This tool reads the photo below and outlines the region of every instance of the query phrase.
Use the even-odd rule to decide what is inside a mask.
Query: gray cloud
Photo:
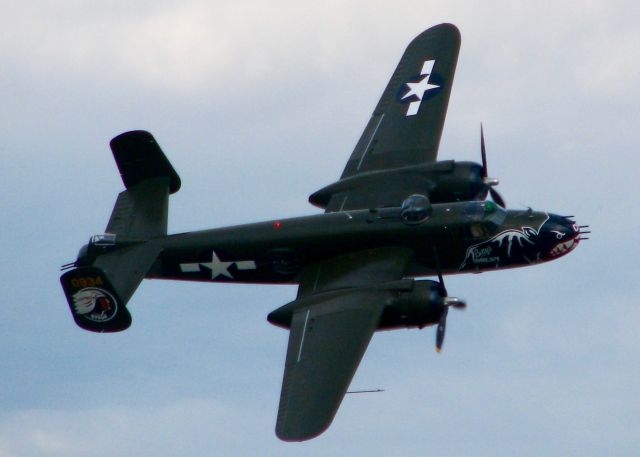
[[[446,2],[267,2],[101,2],[39,2],[28,4],[3,3],[0,82],[0,156],[3,162],[0,192],[3,291],[0,397],[0,456],[63,455],[380,455],[426,453],[449,455],[635,455],[639,442],[633,428],[640,414],[634,400],[638,375],[637,242],[638,223],[633,198],[637,192],[638,47],[637,6],[634,2],[539,2],[535,4]],[[305,197],[338,176],[407,42],[423,29],[447,20],[461,28],[463,43],[440,154],[444,158],[479,160],[479,121],[484,121],[492,173],[501,178],[501,190],[511,207],[526,205],[573,214],[593,227],[594,236],[565,259],[535,268],[449,278],[448,288],[471,302],[466,313],[452,313],[444,354],[435,356],[433,329],[377,334],[353,383],[359,386],[387,388],[386,393],[347,399],[328,433],[302,445],[279,443],[273,433],[287,333],[266,324],[265,313],[293,298],[295,288],[145,282],[131,303],[135,325],[123,335],[92,335],[74,328],[57,281],[57,266],[71,260],[90,234],[102,231],[121,185],[106,142],[126,129],[151,129],[182,176],[183,189],[171,199],[170,229],[180,231],[317,212]]]

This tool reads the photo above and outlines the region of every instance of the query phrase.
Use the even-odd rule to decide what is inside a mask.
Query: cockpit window
[[[116,238],[116,234],[106,233],[104,234],[95,235],[90,239],[90,243],[96,246],[111,246],[115,244]]]
[[[478,221],[482,220],[484,213],[484,207],[483,202],[471,201],[465,204],[464,210],[464,214],[467,220]]]
[[[420,223],[427,219],[431,215],[432,208],[429,200],[425,195],[415,194],[406,198],[401,205],[401,217],[404,222],[411,225]]]
[[[506,212],[502,207],[491,201],[469,201],[464,209],[464,213],[468,222],[472,222],[468,227],[468,234],[474,238],[480,238],[489,236],[494,232],[497,226],[501,225],[506,217]]]
[[[490,201],[486,201],[484,205],[485,213],[491,213],[495,211],[496,209],[496,204]]]
[[[486,237],[490,235],[490,231],[488,226],[484,224],[472,224],[470,227],[470,233],[473,238],[479,238]]]
[[[506,213],[505,209],[495,203],[491,201],[485,201],[484,204],[484,219],[489,221],[497,225],[499,225],[503,223],[506,217]]]

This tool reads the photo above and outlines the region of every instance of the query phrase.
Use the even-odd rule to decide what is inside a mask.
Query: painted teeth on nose
[[[556,256],[566,253],[572,250],[577,244],[576,239],[572,239],[562,243],[560,243],[557,245],[550,251],[550,255],[555,257]]]

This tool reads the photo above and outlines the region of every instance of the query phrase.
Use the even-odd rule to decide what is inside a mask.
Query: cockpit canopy
[[[431,215],[432,207],[429,200],[426,196],[419,194],[413,194],[404,200],[401,206],[401,217],[404,223],[409,224],[418,224],[424,221]]]
[[[105,234],[100,234],[92,236],[90,240],[90,244],[94,246],[110,246],[115,245],[116,241],[116,234],[108,233],[103,233]]]

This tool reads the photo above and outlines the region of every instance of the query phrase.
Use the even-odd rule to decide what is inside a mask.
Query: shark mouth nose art
[[[571,224],[571,228],[567,227],[568,231],[559,231],[553,230],[552,233],[554,233],[559,241],[549,252],[549,257],[554,258],[567,254],[576,248],[580,241],[589,239],[586,235],[590,234],[591,232],[588,225],[583,225],[579,226],[570,219],[574,216],[565,216],[564,219]]]
[[[577,246],[579,242],[579,238],[572,238],[565,242],[562,242],[556,245],[548,254],[552,257],[557,257],[568,253],[573,250]]]

